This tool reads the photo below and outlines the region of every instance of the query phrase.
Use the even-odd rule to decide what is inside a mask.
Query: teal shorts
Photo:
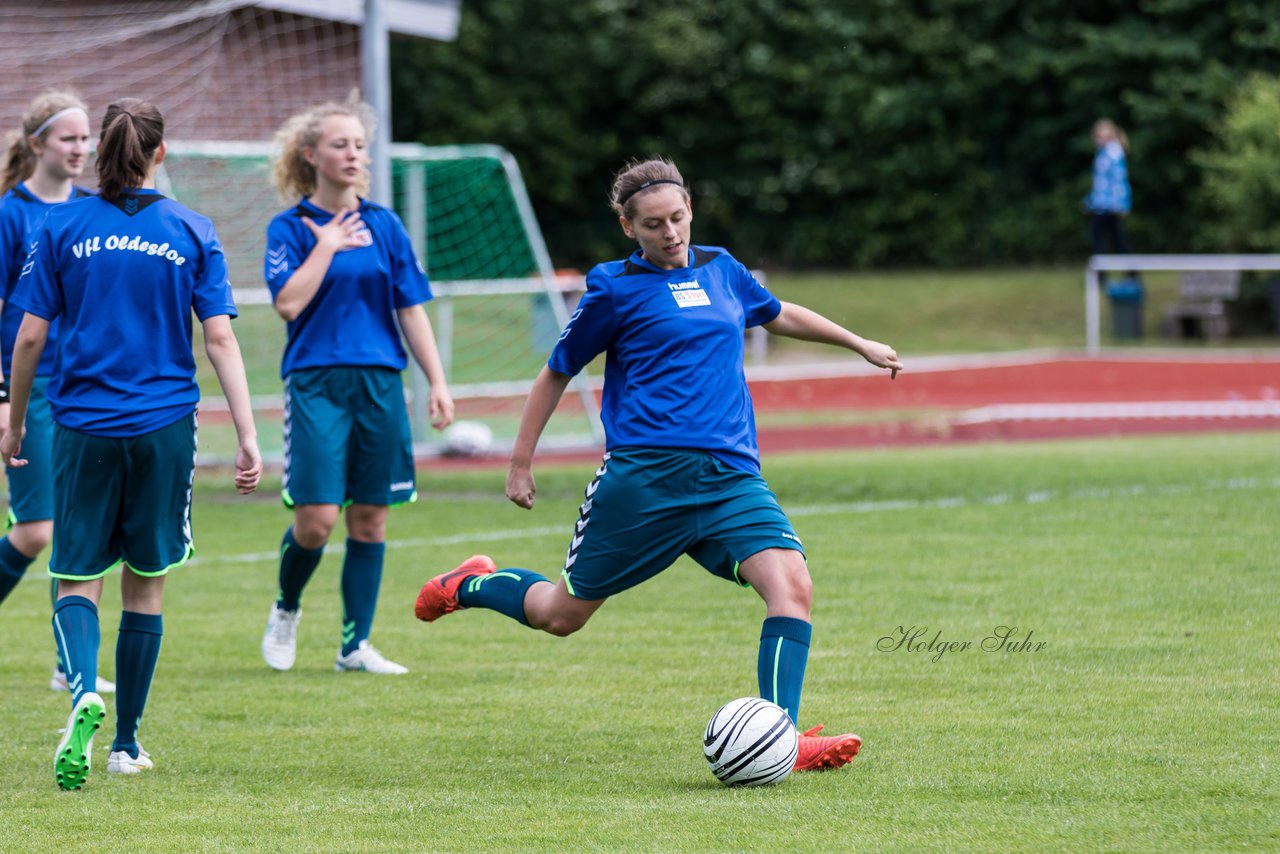
[[[37,377],[32,387],[25,424],[26,428],[19,456],[28,461],[24,467],[6,467],[9,498],[8,526],[22,523],[51,520],[54,512],[52,454],[54,424],[46,394],[49,377]]]
[[[353,503],[388,506],[416,500],[416,488],[411,434],[400,371],[388,368],[342,366],[293,371],[285,381],[283,500],[287,507],[309,504],[333,504],[344,506]]]
[[[762,476],[733,469],[703,450],[622,448],[606,453],[593,481],[587,487],[562,576],[572,596],[585,600],[600,600],[635,586],[668,568],[681,554],[686,554],[714,575],[742,584],[736,573],[740,562],[768,548],[785,548],[803,552],[803,545]]]
[[[158,430],[132,437],[106,437],[90,435],[55,424],[53,445],[54,463],[54,541],[48,572],[55,578],[84,581],[101,577],[123,562],[139,575],[156,577],[185,562],[193,552],[190,508],[196,445],[196,422],[194,413]]]

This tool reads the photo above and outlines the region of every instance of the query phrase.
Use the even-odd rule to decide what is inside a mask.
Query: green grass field
[[[241,501],[212,473],[201,473],[195,511],[198,559],[168,581],[164,648],[141,736],[157,768],[137,778],[110,778],[104,770],[113,717],[95,745],[95,768],[83,792],[59,792],[49,766],[68,701],[46,687],[53,656],[46,582],[23,582],[0,610],[0,730],[7,753],[0,767],[0,850],[527,851],[1236,851],[1280,848],[1278,681],[1280,434],[1031,443],[780,456],[766,460],[766,474],[805,540],[816,585],[814,644],[800,722],[860,732],[864,752],[841,772],[794,776],[775,788],[728,791],[713,780],[700,754],[701,729],[718,704],[754,692],[760,603],[685,562],[607,605],[584,631],[564,641],[533,633],[489,612],[467,612],[428,626],[412,619],[411,602],[423,579],[482,549],[507,566],[558,567],[591,464],[541,470],[539,507],[524,513],[501,499],[502,469],[421,475],[422,501],[395,512],[375,642],[412,672],[395,678],[331,672],[339,634],[338,554],[329,554],[306,595],[297,668],[286,675],[267,670],[256,649],[275,586],[273,554],[288,517],[269,494]],[[882,649],[902,628],[975,646],[942,654]],[[979,645],[1003,625],[1046,645],[1037,652],[983,651]],[[104,673],[110,676],[119,601],[113,578],[103,602]]]

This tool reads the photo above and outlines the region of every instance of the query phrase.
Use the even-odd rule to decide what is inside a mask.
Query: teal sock
[[[292,526],[285,531],[280,551],[278,607],[284,610],[295,611],[300,607],[300,595],[319,564],[324,552],[324,545],[316,549],[305,549],[295,541]]]
[[[161,645],[163,626],[161,615],[122,611],[116,650],[116,700],[117,730],[112,750],[126,750],[135,759],[138,754],[136,734],[147,700]]]
[[[763,623],[758,660],[758,676],[760,696],[786,710],[794,723],[798,723],[798,714],[812,631],[811,624],[801,619],[785,617],[767,617]]]
[[[347,655],[356,649],[362,641],[369,637],[376,608],[382,574],[386,543],[374,543],[359,541],[347,538],[341,583],[343,601],[342,654]]]
[[[458,589],[458,603],[464,607],[481,607],[496,611],[516,620],[525,626],[529,625],[525,615],[523,606],[525,595],[530,587],[537,583],[550,583],[548,579],[538,573],[529,570],[516,568],[505,568],[491,574],[471,576],[465,579]]]
[[[28,557],[15,548],[7,536],[0,539],[0,603],[4,600],[21,579],[34,559]]]
[[[73,709],[88,685],[96,688],[97,674],[97,664],[100,642],[100,630],[97,606],[90,600],[79,595],[60,598],[55,608],[52,622],[56,641],[60,651],[60,657],[66,670]]]

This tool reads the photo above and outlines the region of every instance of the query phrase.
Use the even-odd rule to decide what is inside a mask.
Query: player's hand
[[[325,226],[318,226],[310,217],[302,217],[302,221],[312,233],[318,244],[336,252],[365,245],[363,238],[356,236],[367,230],[362,221],[359,212],[342,207]]]
[[[864,339],[861,354],[869,363],[877,367],[891,370],[891,379],[896,379],[896,375],[903,367],[895,350],[888,345],[879,342]]]
[[[506,495],[510,501],[526,509],[531,509],[534,504],[536,492],[536,485],[531,470],[527,468],[513,466],[509,471],[506,484]]]
[[[454,420],[455,410],[454,402],[447,388],[432,386],[430,393],[429,411],[433,427],[438,430],[443,430],[452,424]]]
[[[0,438],[0,456],[8,467],[21,467],[27,465],[27,460],[19,458],[15,456],[20,450],[22,440],[25,435],[25,426],[18,430],[6,430]]]
[[[235,483],[237,490],[240,494],[249,494],[256,490],[262,473],[263,463],[256,441],[242,443],[236,454],[235,463],[236,472],[235,477]]]

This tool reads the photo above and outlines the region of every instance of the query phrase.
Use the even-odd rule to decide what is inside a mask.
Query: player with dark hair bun
[[[610,199],[624,233],[640,245],[630,257],[596,266],[587,277],[587,290],[534,385],[523,412],[506,485],[507,498],[523,508],[533,507],[536,491],[531,462],[539,438],[571,378],[601,353],[607,354],[602,406],[607,451],[587,490],[558,582],[526,569],[498,569],[490,557],[479,555],[426,582],[414,608],[418,617],[429,622],[461,608],[483,607],[559,637],[578,631],[609,597],[643,583],[686,553],[714,575],[757,591],[766,605],[757,665],[760,696],[784,708],[796,722],[810,643],[812,584],[800,540],[761,475],[752,403],[743,370],[744,329],[761,325],[774,334],[845,347],[894,376],[902,367],[893,348],[861,337],[808,309],[776,299],[724,248],[690,245],[692,206],[682,175],[669,160],[653,159],[630,164],[615,178]],[[854,734],[820,737],[821,725],[801,735],[796,770],[840,767],[856,755],[862,741]]]

